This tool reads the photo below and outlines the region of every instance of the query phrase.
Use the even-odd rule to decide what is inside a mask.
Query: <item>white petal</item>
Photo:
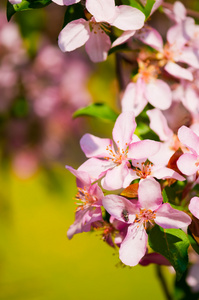
[[[61,51],[65,52],[68,51],[72,51],[80,47],[85,44],[88,39],[89,39],[90,33],[89,25],[87,21],[83,19],[79,19],[71,22],[66,25],[62,30],[59,35],[58,40],[58,44],[61,50]]]

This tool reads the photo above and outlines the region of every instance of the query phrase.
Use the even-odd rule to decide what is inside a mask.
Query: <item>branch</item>
[[[187,14],[191,16],[199,19],[199,12],[189,9],[186,8]],[[164,2],[163,1],[162,6],[171,10],[173,10],[173,4],[167,3],[168,2]]]

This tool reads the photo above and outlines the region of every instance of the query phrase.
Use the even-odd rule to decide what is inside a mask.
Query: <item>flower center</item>
[[[139,177],[144,179],[148,177],[147,176],[151,175],[151,168],[153,165],[154,164],[148,161],[145,162],[142,162],[140,166],[139,167],[135,167],[136,175],[139,176]],[[139,164],[138,162],[137,164]]]
[[[164,55],[165,59],[171,61],[175,61],[175,57],[180,55],[181,53],[181,51],[180,50],[175,48],[174,45],[172,45],[166,44],[164,48]]]
[[[136,214],[136,218],[134,222],[139,224],[138,225],[137,227],[138,227],[143,224],[145,229],[147,229],[147,226],[149,222],[152,225],[154,225],[154,221],[156,217],[156,213],[149,209],[148,210],[146,209],[140,209],[140,210],[139,214]]]
[[[140,60],[138,60],[139,70],[138,75],[139,73],[139,78],[140,76],[145,83],[149,83],[152,79],[156,79],[159,72],[158,71],[157,66],[153,65],[149,65],[149,62],[144,62]]]
[[[112,157],[111,158],[109,157],[105,157],[106,160],[112,160],[115,164],[119,165],[120,164],[124,161],[127,161],[128,159],[127,155],[128,153],[128,147],[125,149],[120,149],[120,147],[118,147],[118,149],[115,153],[112,149],[111,145],[110,145],[106,147],[106,150],[110,153],[108,154]],[[119,140],[117,143],[119,144]],[[128,145],[126,142],[126,146]]]
[[[111,26],[107,23],[103,22],[98,22],[100,23],[96,22],[96,21],[94,17],[92,17],[89,22],[90,30],[94,32],[96,34],[100,32],[101,33],[107,32],[105,33],[109,34],[111,30]]]
[[[175,134],[173,134],[173,138],[170,145],[170,149],[176,151],[180,148],[184,149],[183,148],[183,146],[180,141],[177,135]]]
[[[78,188],[78,194],[77,192],[75,199],[78,201],[74,203],[77,205],[76,211],[78,211],[89,208],[91,206],[98,200],[96,196],[91,195],[87,190],[85,186],[82,190],[82,188]]]

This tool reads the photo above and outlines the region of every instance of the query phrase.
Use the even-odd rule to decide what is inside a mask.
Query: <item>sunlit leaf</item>
[[[149,244],[152,249],[157,252],[161,254],[169,260],[171,264],[174,268],[176,272],[177,278],[178,281],[186,270],[188,263],[188,255],[187,251],[189,246],[189,240],[187,236],[182,230],[178,229],[164,229],[156,225],[157,226],[153,227],[149,234]]]
[[[146,19],[149,17],[154,4],[156,1],[154,0],[147,0],[147,2],[144,8],[143,14],[144,13],[146,17]]]
[[[102,119],[107,121],[111,121],[115,122],[118,116],[119,115],[110,108],[110,107],[103,103],[95,103],[80,109],[76,111],[73,115],[74,118],[81,116],[90,116]]]
[[[145,6],[140,2],[142,1],[134,0],[123,0],[123,4],[126,4],[136,8],[143,12],[145,14],[146,20],[149,17],[154,4],[157,1],[153,0],[147,0]]]
[[[7,5],[7,16],[8,22],[14,14],[19,11],[29,10],[34,9],[42,8],[48,5],[53,1],[50,0],[23,0],[21,3],[12,5],[8,0]]]
[[[139,183],[135,183],[130,185],[122,191],[121,195],[125,197],[132,198],[136,198],[138,195],[138,189]]]

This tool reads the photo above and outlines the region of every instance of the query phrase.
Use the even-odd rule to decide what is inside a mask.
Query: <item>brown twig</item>
[[[186,8],[187,14],[191,16],[199,19],[199,12],[189,9],[187,9]],[[164,3],[163,1],[162,6],[171,10],[173,10],[173,4],[165,2]]]

